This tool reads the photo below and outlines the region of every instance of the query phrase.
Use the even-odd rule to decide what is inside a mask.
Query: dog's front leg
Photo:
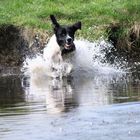
[[[62,75],[62,68],[63,60],[60,52],[58,52],[54,54],[51,59],[51,68],[53,75],[58,75],[54,77],[61,77]]]

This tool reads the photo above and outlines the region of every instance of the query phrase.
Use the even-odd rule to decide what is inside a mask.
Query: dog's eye
[[[65,36],[66,35],[66,31],[64,30],[63,31],[62,29],[61,36]]]
[[[65,33],[60,34],[63,36],[65,36]]]
[[[74,32],[73,31],[69,31],[69,35],[72,36],[74,35]]]
[[[63,32],[63,33],[60,34],[63,36],[65,36],[67,34]]]

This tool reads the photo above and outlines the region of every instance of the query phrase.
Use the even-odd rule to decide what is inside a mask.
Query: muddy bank
[[[26,41],[22,35],[21,29],[18,27],[16,27],[12,25],[2,25],[0,28],[0,64],[5,66],[19,66],[23,61],[23,59],[26,53],[28,53],[28,44],[27,39]]]
[[[114,49],[113,47],[111,54],[112,53],[116,56],[120,57],[128,61],[140,61],[140,56],[139,58],[140,50],[140,23],[134,23],[134,25],[127,25],[119,23],[115,23],[117,24],[110,24],[110,25],[107,29],[108,40],[114,45]]]
[[[12,25],[1,25],[0,28],[0,69],[1,69],[6,66],[6,67],[21,66],[26,56],[33,57],[34,54],[41,51],[46,43],[49,36],[47,32],[45,31],[40,32],[35,30],[36,29],[29,29]]]

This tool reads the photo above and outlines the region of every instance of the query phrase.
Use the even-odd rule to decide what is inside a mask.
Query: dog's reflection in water
[[[72,86],[70,82],[70,81],[67,80],[69,79],[53,79],[51,84],[49,86],[49,93],[46,94],[46,96],[47,110],[49,110],[51,112],[63,112],[70,111],[68,110],[72,108],[77,104],[75,104],[73,92]]]
[[[73,92],[73,88],[72,81],[73,81],[72,77],[58,78],[52,78],[44,77],[32,78],[31,76],[29,86],[31,86],[27,89],[29,89],[29,94],[36,97],[39,97],[34,99],[36,100],[39,99],[41,96],[46,99],[46,107],[48,112],[51,113],[57,113],[70,111],[72,108],[76,107],[76,101],[74,96],[75,96]]]

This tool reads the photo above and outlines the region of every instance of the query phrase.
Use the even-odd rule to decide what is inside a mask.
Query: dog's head
[[[78,22],[70,26],[63,26],[59,24],[54,16],[55,15],[50,15],[51,20],[54,27],[54,33],[55,33],[58,45],[61,47],[62,53],[62,54],[70,52],[75,50],[74,40],[74,36],[75,32],[79,29],[81,29],[81,22]]]

